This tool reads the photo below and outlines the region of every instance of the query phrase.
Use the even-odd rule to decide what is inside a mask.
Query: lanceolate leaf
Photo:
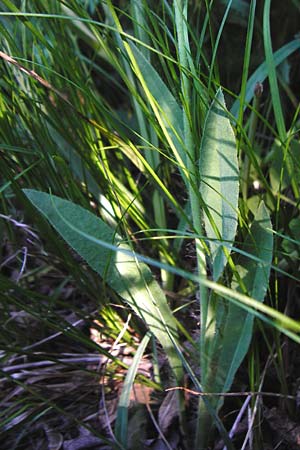
[[[137,261],[129,245],[125,244],[115,230],[93,214],[74,203],[46,193],[25,189],[24,192],[37,209],[44,215],[64,239],[106,282],[109,286],[123,298],[146,324],[155,337],[159,340],[166,352],[178,382],[180,382],[182,375],[181,361],[174,348],[173,341],[178,338],[175,320],[167,303],[166,298],[158,283],[154,279],[148,266]],[[111,248],[113,244],[115,251]]]
[[[237,223],[238,196],[239,188],[239,176],[236,143],[234,133],[226,113],[226,109],[224,97],[220,88],[207,114],[201,145],[199,166],[200,174],[200,191],[205,205],[204,218],[205,228],[207,236],[210,240],[209,242],[213,265],[213,276],[214,280],[218,280],[226,264],[227,260],[222,241],[230,252],[230,244],[232,244],[236,233]]]
[[[209,361],[207,375],[205,373],[204,388],[211,392],[225,392],[229,390],[235,374],[248,350],[252,335],[253,321],[253,315],[216,295],[211,300],[215,313],[208,329],[207,337],[206,356]],[[268,212],[262,201],[257,210],[249,235],[244,244],[243,251],[248,253],[250,257],[241,256],[237,266],[237,271],[232,282],[232,289],[240,291],[246,289],[249,296],[261,302],[263,301],[267,290],[272,260],[273,244],[272,227]],[[252,255],[255,259],[249,259]],[[220,402],[216,399],[215,404]]]

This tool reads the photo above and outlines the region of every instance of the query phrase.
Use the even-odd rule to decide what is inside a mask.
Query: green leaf
[[[273,110],[279,136],[280,140],[283,142],[285,142],[287,135],[284,115],[282,107],[282,102],[280,96],[277,78],[276,69],[276,65],[272,47],[272,42],[270,26],[270,16],[271,0],[265,0],[264,4],[263,21],[263,34],[265,54],[268,75],[269,81],[269,86],[271,94]]]
[[[186,176],[183,170],[186,165],[186,156],[187,152],[182,141],[183,133],[183,112],[173,95],[152,65],[144,56],[142,52],[132,43],[130,43],[131,59],[136,75],[140,82],[143,88],[145,96],[151,105],[154,113],[168,144],[169,144],[185,180]]]
[[[166,352],[178,383],[182,376],[182,365],[173,344],[178,339],[176,323],[163,292],[158,284],[154,279],[148,266],[140,262],[135,258],[134,253],[129,245],[124,243],[119,235],[114,230],[98,217],[74,203],[46,193],[25,189],[24,193],[39,211],[44,215],[63,238],[105,281],[119,296],[125,300],[149,328],[152,333],[160,342]]]
[[[300,144],[298,140],[294,139],[289,142],[288,151],[285,155],[285,150],[278,140],[275,140],[270,152],[271,157],[269,159],[271,163],[269,174],[271,187],[274,192],[282,191],[287,188],[291,186],[293,181],[298,186],[300,182],[299,153],[300,155]]]
[[[248,80],[246,90],[245,102],[250,103],[254,96],[255,86],[257,82],[263,83],[268,75],[268,67],[266,62],[263,62],[255,71]],[[286,44],[276,51],[273,55],[274,63],[275,67],[276,67],[289,57],[292,53],[300,48],[300,38],[298,37]],[[231,114],[237,118],[240,106],[240,101],[239,96],[233,104],[231,108]]]
[[[151,337],[149,331],[144,337],[139,346],[136,352],[131,365],[128,370],[124,383],[120,397],[118,405],[116,421],[115,426],[115,436],[118,442],[120,442],[123,447],[127,449],[128,422],[128,416],[130,400],[130,395],[138,369],[138,366],[145,351]]]
[[[209,392],[227,392],[230,388],[235,374],[247,352],[251,341],[253,325],[253,315],[215,294],[211,299],[211,320],[207,331],[206,356],[209,362],[207,374],[204,373],[203,388]],[[252,224],[249,235],[245,242],[243,250],[253,258],[241,256],[232,283],[232,289],[239,291],[246,289],[248,294],[261,303],[267,291],[272,260],[273,246],[273,240],[272,227],[268,212],[263,202],[261,202],[256,212],[255,218]],[[216,398],[214,404],[220,406],[221,400]]]
[[[204,204],[204,218],[205,228],[207,236],[210,240],[209,244],[211,252],[213,267],[213,276],[214,280],[218,280],[227,262],[225,246],[230,253],[230,249],[235,237],[237,225],[237,219],[239,184],[239,178],[237,154],[235,136],[226,113],[226,109],[224,97],[220,88],[207,114],[201,145],[199,166],[200,172],[200,190]]]

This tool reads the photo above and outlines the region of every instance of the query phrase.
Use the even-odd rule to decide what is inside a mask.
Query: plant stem
[[[180,66],[181,82],[181,93],[184,104],[183,105],[184,142],[187,150],[187,156],[186,163],[189,181],[189,199],[191,207],[192,221],[195,233],[200,237],[195,239],[197,266],[198,275],[202,278],[207,278],[205,247],[202,240],[203,230],[201,220],[201,210],[199,186],[198,164],[197,163],[198,155],[196,151],[191,128],[189,105],[188,103],[191,96],[191,90],[190,81],[186,71],[189,70],[188,61],[189,44],[188,40],[187,19],[187,1],[175,0],[174,3],[178,50],[178,54]],[[201,326],[200,335],[200,358],[201,370],[203,370],[205,363],[202,350],[204,343],[207,317],[208,301],[208,288],[199,282],[200,310],[201,317],[200,322]],[[197,429],[196,448],[202,434],[203,428],[198,422]],[[200,399],[199,406],[203,403]]]
[[[263,91],[263,87],[261,83],[256,83],[254,91],[253,104],[253,108],[250,115],[250,121],[248,137],[252,148],[253,146],[257,127],[257,123],[258,119],[257,112],[259,109],[260,103],[260,99]],[[251,162],[247,154],[245,156],[243,169],[242,180],[242,195],[245,202],[247,200],[247,196],[249,179],[251,164]]]

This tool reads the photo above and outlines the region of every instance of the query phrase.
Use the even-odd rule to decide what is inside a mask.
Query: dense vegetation
[[[1,60],[0,122],[1,214],[0,308],[1,312],[1,388],[0,449],[6,449],[210,449],[293,449],[299,446],[299,379],[300,307],[298,297],[300,225],[299,114],[299,0],[290,1],[288,7],[278,1],[234,0],[84,1],[4,0],[0,2]]]

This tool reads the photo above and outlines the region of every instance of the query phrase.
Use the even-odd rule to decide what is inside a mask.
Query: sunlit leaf
[[[201,145],[199,166],[200,174],[200,191],[204,202],[207,207],[204,213],[205,230],[208,237],[212,256],[213,270],[213,276],[214,280],[218,280],[226,264],[227,259],[222,244],[223,240],[226,244],[226,248],[230,249],[229,244],[233,242],[236,233],[237,223],[237,216],[239,185],[239,178],[236,143],[234,133],[226,113],[226,109],[224,97],[220,88],[207,114]]]
[[[186,164],[187,152],[182,141],[183,133],[183,115],[182,110],[173,95],[150,62],[146,59],[141,51],[131,42],[130,47],[134,64],[136,68],[136,75],[142,84],[145,95],[152,107],[155,115],[161,127],[166,140],[169,144],[183,176],[185,179],[184,169]]]

